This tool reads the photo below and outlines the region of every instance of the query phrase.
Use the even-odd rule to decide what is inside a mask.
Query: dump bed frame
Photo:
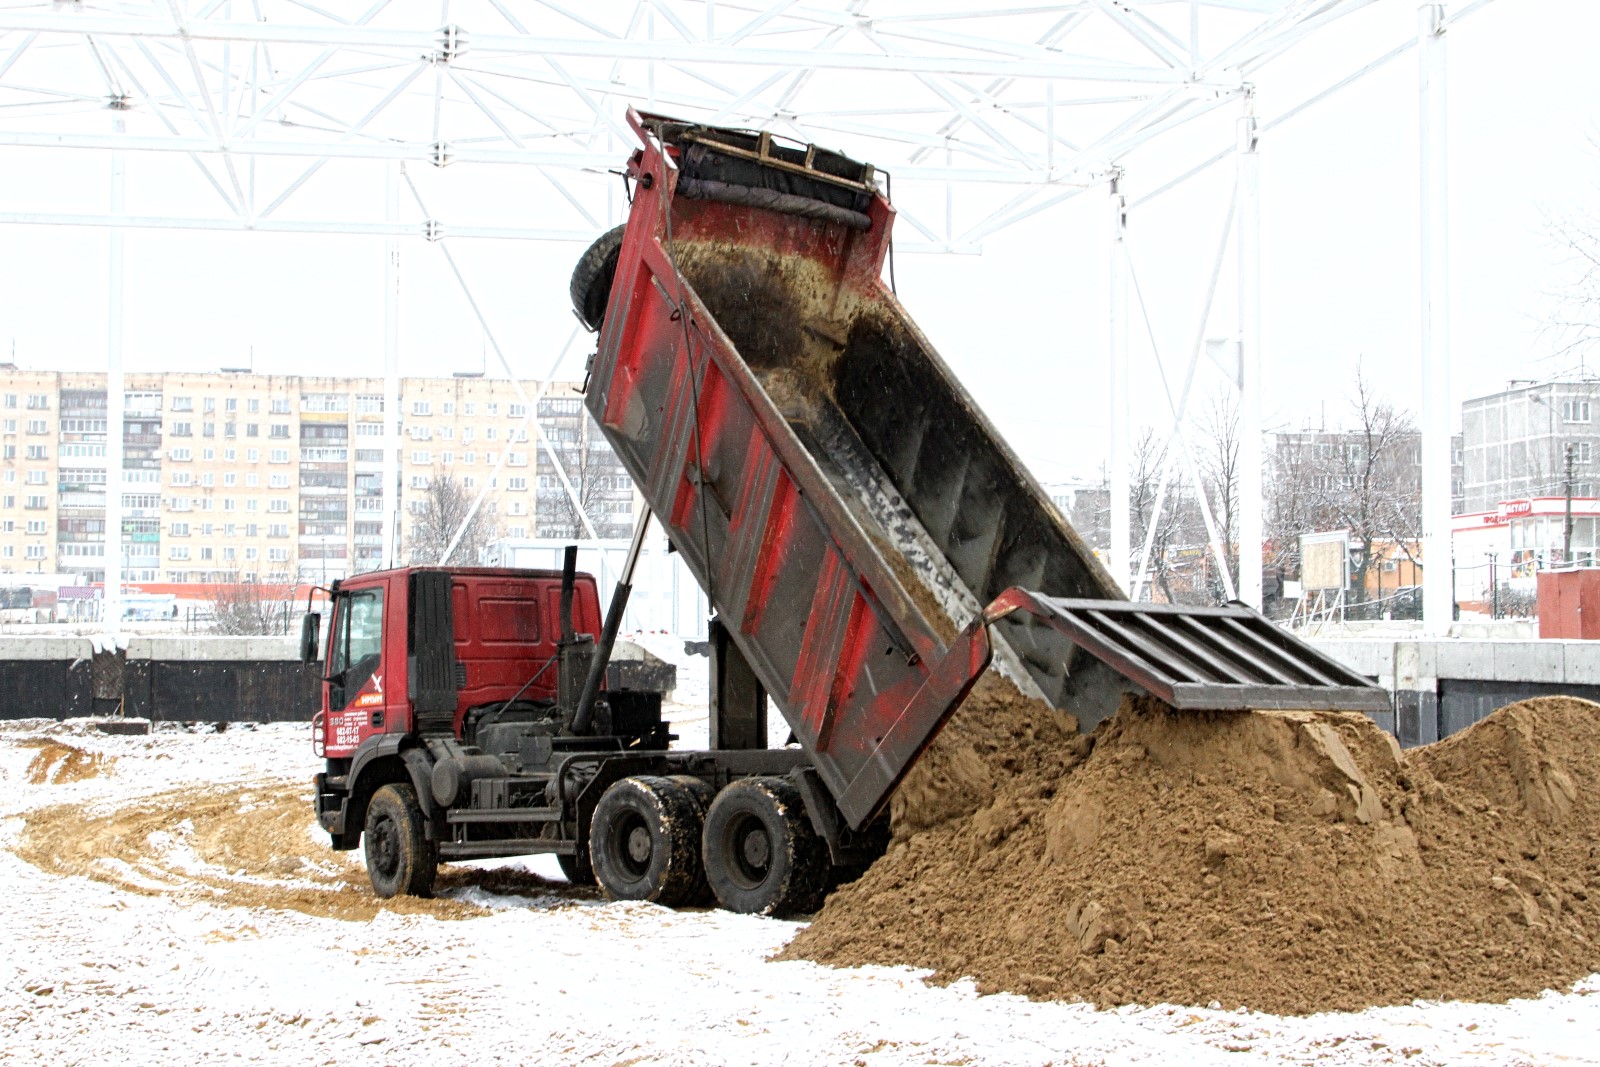
[[[865,826],[995,656],[1022,687],[1091,726],[1113,711],[1125,691],[1153,691],[1176,706],[1386,707],[1382,691],[1291,637],[1265,638],[1272,625],[1244,607],[1217,608],[1197,636],[1188,622],[1153,629],[1125,619],[1152,606],[1130,604],[975,405],[880,278],[895,214],[865,165],[807,146],[783,146],[768,135],[700,126],[628,112],[644,145],[627,166],[633,197],[587,390],[587,406],[715,608],[730,637],[800,741],[852,829]],[[1221,650],[1233,651],[1226,668],[1203,666]],[[1207,614],[1170,609],[1172,621]]]

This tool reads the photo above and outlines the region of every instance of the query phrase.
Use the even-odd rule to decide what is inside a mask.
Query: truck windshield
[[[357,591],[341,597],[336,610],[333,646],[328,669],[330,678],[334,679],[329,706],[342,708],[359,692],[380,665],[383,609],[383,589],[375,588]]]

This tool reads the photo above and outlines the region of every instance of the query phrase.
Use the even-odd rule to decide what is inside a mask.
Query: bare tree
[[[270,577],[265,580],[243,580],[236,568],[227,575],[228,580],[217,584],[212,604],[211,632],[218,635],[231,636],[258,636],[287,634],[293,607],[292,602],[295,589],[294,583],[282,577]]]
[[[1239,530],[1240,419],[1237,401],[1231,392],[1223,391],[1214,395],[1210,404],[1197,418],[1197,462],[1207,497],[1212,507],[1229,573],[1237,579],[1240,559]]]
[[[449,561],[461,565],[476,565],[482,551],[498,533],[493,506],[487,502],[475,515],[470,512],[475,494],[447,474],[434,474],[419,497],[411,502],[412,525],[407,545],[409,562],[414,566],[441,563],[445,552],[464,522],[467,528]]]
[[[542,536],[576,540],[589,536],[578,507],[601,538],[627,537],[632,531],[632,519],[625,509],[615,508],[631,499],[631,485],[617,456],[587,413],[554,428],[555,453],[576,496],[577,504],[555,475],[547,452],[539,456],[541,483],[536,503],[536,525]]]
[[[1160,515],[1154,514],[1163,468],[1167,466],[1170,444],[1158,439],[1154,431],[1146,428],[1134,443],[1130,479],[1130,540],[1134,557],[1132,564],[1137,568],[1146,540],[1150,542],[1149,577],[1168,603],[1179,602],[1181,594],[1174,590],[1170,549],[1188,542],[1192,524],[1186,520],[1192,505],[1183,492],[1176,472],[1169,472],[1167,490]]]
[[[1583,210],[1546,213],[1545,227],[1553,242],[1561,251],[1571,272],[1571,282],[1551,295],[1554,299],[1554,306],[1545,323],[1546,331],[1558,345],[1555,356],[1577,355],[1582,361],[1600,339],[1600,220]],[[1592,133],[1589,138],[1592,149],[1600,150],[1600,143]]]
[[[1388,540],[1414,565],[1423,565],[1415,550],[1421,533],[1420,440],[1410,414],[1379,395],[1358,364],[1355,395],[1350,405],[1355,427],[1349,431],[1303,435],[1277,451],[1269,512],[1280,558],[1292,559],[1301,533],[1348,529],[1352,551],[1352,583],[1356,590],[1364,590],[1369,569],[1379,561],[1373,545]]]

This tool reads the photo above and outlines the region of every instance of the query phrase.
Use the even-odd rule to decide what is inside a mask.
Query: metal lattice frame
[[[1200,127],[1218,150],[1183,173],[1146,176],[1155,196],[1208,166],[1240,153],[1240,182],[1253,182],[1255,137],[1326,94],[1316,94],[1237,133],[1258,72],[1330,26],[1377,5],[1379,0],[1066,0],[998,8],[914,0],[635,0],[580,4],[572,0],[374,0],[361,9],[311,0],[51,0],[0,5],[0,162],[24,162],[29,151],[103,150],[113,154],[111,209],[50,210],[0,202],[0,223],[111,227],[113,334],[120,319],[120,231],[131,228],[350,234],[389,237],[387,373],[395,374],[393,308],[402,238],[586,241],[621,215],[617,166],[632,143],[621,117],[628,103],[728,125],[757,126],[867,158],[892,177],[904,252],[974,252],[984,239],[1094,187],[1113,188],[1113,380],[1126,382],[1126,324],[1115,307],[1128,260],[1121,239],[1128,209],[1116,180],[1138,148],[1181,127]],[[1127,390],[1113,388],[1113,567],[1126,579],[1132,558],[1126,532]],[[1259,367],[1249,299],[1241,294],[1241,368]],[[1401,41],[1326,90],[1334,92],[1429,37]],[[497,179],[508,171],[533,180],[546,195],[508,197]],[[1436,32],[1490,0],[1471,0],[1445,19],[1440,4],[1424,4]],[[358,203],[325,197],[354,183],[375,193]],[[1260,574],[1240,576],[1244,597],[1259,604]],[[1256,238],[1253,214],[1240,216],[1241,248]],[[395,196],[396,166],[405,168],[410,197]],[[111,337],[108,364],[120,375],[120,337]],[[1256,285],[1241,263],[1241,288]],[[116,564],[108,552],[108,596]],[[140,175],[159,172],[159,190]]]

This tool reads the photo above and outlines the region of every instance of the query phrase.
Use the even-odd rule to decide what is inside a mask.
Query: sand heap
[[[1513,704],[1446,742],[1402,754],[1392,739],[1363,715],[1331,712],[1176,713],[1152,699],[1130,700],[1090,738],[1053,736],[1049,711],[991,697],[978,708],[967,707],[896,804],[897,836],[888,854],[858,881],[839,890],[784,955],[837,964],[906,964],[934,969],[936,981],[972,976],[983,989],[1097,1003],[1219,1003],[1282,1013],[1353,1009],[1432,998],[1500,1001],[1565,986],[1600,967],[1600,705],[1560,697]],[[997,730],[982,725],[994,706],[1004,709]]]

